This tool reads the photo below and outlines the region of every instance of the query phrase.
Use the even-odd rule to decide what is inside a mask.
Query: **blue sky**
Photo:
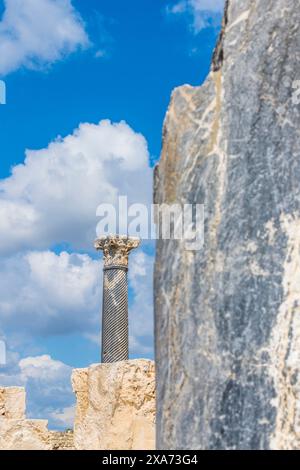
[[[184,84],[201,85],[209,71],[211,56],[220,25],[223,0],[130,0],[90,1],[78,0],[0,0],[0,79],[5,80],[7,88],[7,104],[0,106],[0,216],[1,267],[0,272],[0,335],[7,344],[7,365],[0,368],[0,385],[26,385],[28,392],[28,406],[31,417],[49,417],[51,427],[64,428],[71,422],[73,397],[68,379],[72,367],[83,367],[99,361],[99,336],[101,299],[101,263],[92,248],[97,203],[114,201],[116,194],[128,194],[129,200],[149,203],[151,196],[151,169],[160,156],[162,125],[173,87]],[[131,357],[153,357],[152,318],[152,283],[153,247],[145,245],[132,259],[130,283],[131,331]]]

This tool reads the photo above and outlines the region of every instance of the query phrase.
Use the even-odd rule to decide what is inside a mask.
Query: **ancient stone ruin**
[[[122,361],[110,364],[96,364],[84,369],[74,369],[72,377],[72,384],[77,400],[74,431],[57,432],[48,430],[48,421],[43,419],[27,419],[25,412],[25,389],[21,387],[12,387],[0,388],[0,450],[106,450],[155,449],[155,373],[153,361],[140,359],[136,360]]]
[[[72,450],[106,450],[155,449],[155,370],[153,361],[142,359],[128,360],[128,298],[127,273],[129,252],[139,245],[139,240],[125,236],[115,235],[96,240],[95,247],[104,251],[103,317],[102,338],[102,363],[93,365],[84,369],[74,369],[72,377],[72,386],[77,399],[74,432],[60,432],[48,431],[48,420],[37,420],[25,419],[25,389],[20,387],[0,388],[0,450]]]
[[[103,299],[102,322],[102,363],[110,363],[129,359],[128,333],[128,281],[127,277],[129,253],[140,245],[140,240],[132,237],[116,235],[109,236],[105,236],[95,241],[95,249],[103,251],[104,258],[103,275]]]
[[[155,449],[155,373],[153,361],[140,359],[127,361],[117,362],[110,364],[96,364],[84,369],[74,369],[72,377],[72,384],[77,400],[74,434],[75,449],[99,449],[103,450],[112,449],[124,450],[133,449]]]
[[[187,251],[184,240],[158,240],[155,273],[154,299],[155,303],[156,385],[153,361],[128,359],[127,270],[128,254],[135,244],[125,237],[102,238],[96,242],[96,247],[104,251],[105,258],[102,363],[73,371],[72,383],[77,402],[74,435],[48,432],[46,420],[31,420],[25,418],[25,391],[20,388],[0,388],[0,449],[155,449],[155,419],[156,423],[156,447],[163,449],[300,449],[300,117],[300,106],[294,95],[293,83],[300,78],[300,19],[299,0],[227,0],[222,29],[208,78],[201,87],[182,86],[174,90],[164,125],[161,161],[155,171],[154,191],[156,204],[205,204],[204,245],[201,250]]]
[[[73,432],[50,432],[47,427],[48,423],[47,420],[37,419],[27,419],[25,411],[25,390],[21,387],[8,387],[4,388],[0,388],[0,450],[65,450],[73,448]]]

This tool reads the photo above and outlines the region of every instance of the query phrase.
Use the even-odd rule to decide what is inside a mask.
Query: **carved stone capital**
[[[109,235],[107,236],[103,236],[96,240],[94,245],[97,250],[102,250],[104,255],[104,268],[113,266],[128,267],[128,256],[130,251],[138,247],[140,243],[140,239],[135,237],[131,237],[124,235]]]

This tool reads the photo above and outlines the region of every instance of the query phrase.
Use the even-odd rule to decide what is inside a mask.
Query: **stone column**
[[[128,282],[127,278],[128,264],[128,256],[131,250],[139,246],[140,240],[137,238],[120,235],[110,235],[101,237],[95,241],[95,249],[103,251],[104,257],[103,280],[103,298],[102,321],[102,350],[101,359],[103,363],[110,363],[124,360],[128,360]]]

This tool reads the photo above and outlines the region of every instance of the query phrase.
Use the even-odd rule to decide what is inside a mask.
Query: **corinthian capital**
[[[135,249],[139,246],[140,242],[139,238],[126,236],[127,235],[109,235],[101,237],[95,241],[95,248],[98,250],[102,250],[104,255],[104,269],[112,266],[119,267],[128,267],[128,256],[131,250]]]

